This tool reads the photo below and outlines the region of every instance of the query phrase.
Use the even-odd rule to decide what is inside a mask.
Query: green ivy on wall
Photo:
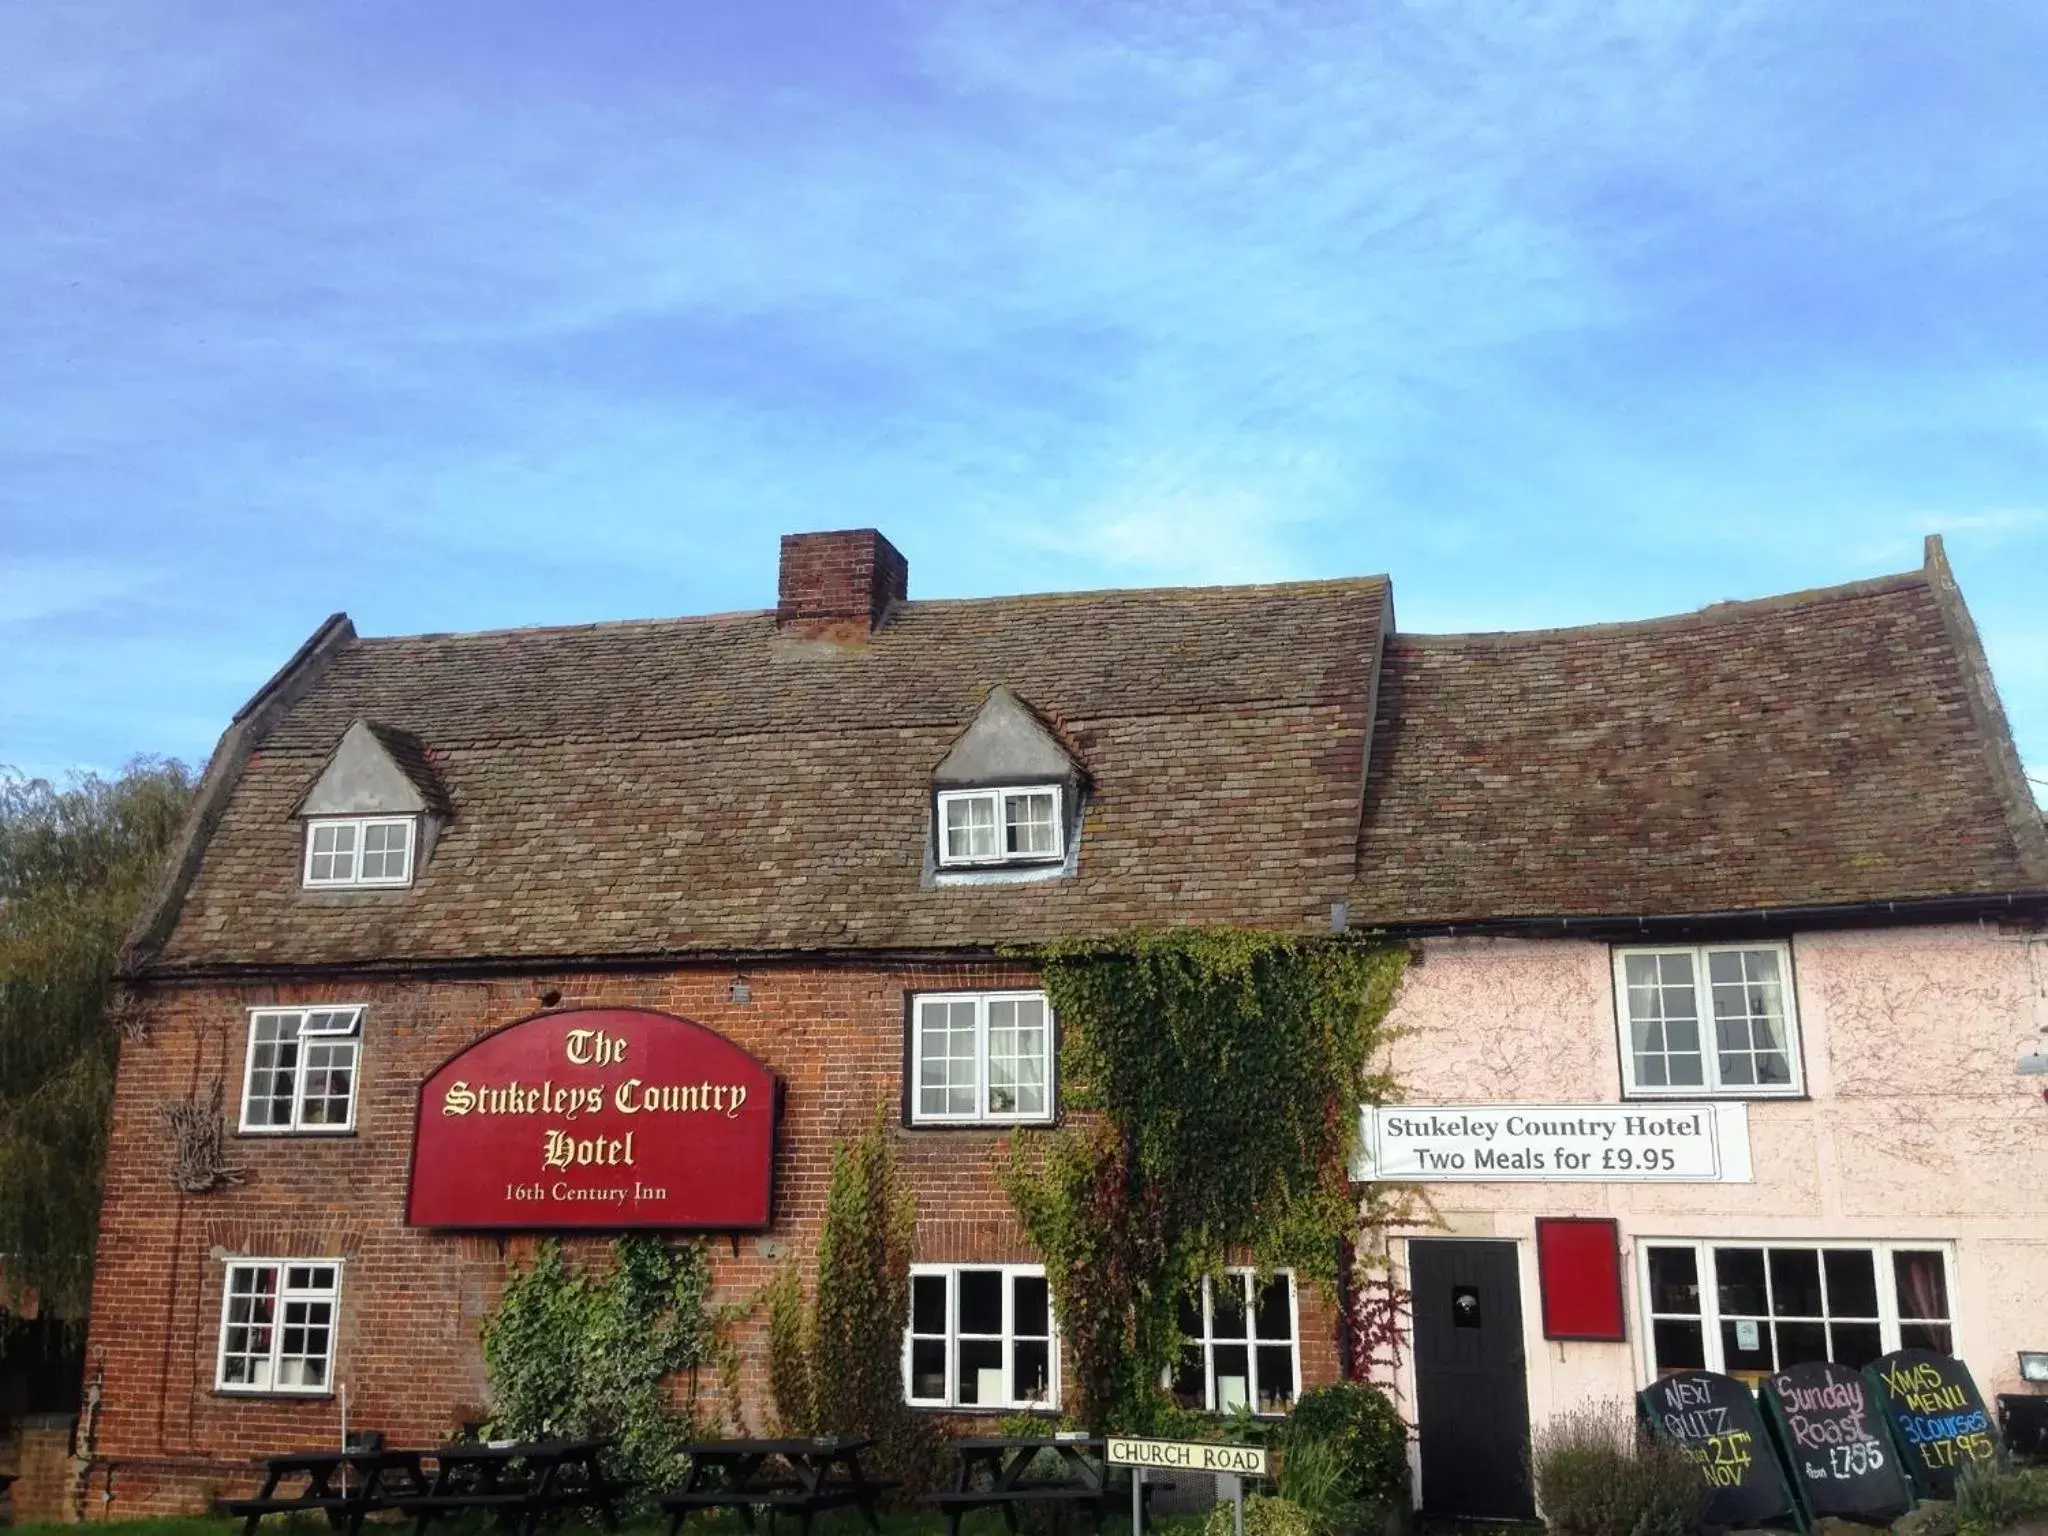
[[[539,1244],[531,1269],[513,1273],[496,1308],[483,1322],[481,1334],[492,1397],[488,1434],[511,1438],[607,1436],[616,1439],[615,1469],[646,1487],[679,1486],[682,1469],[672,1448],[695,1437],[696,1418],[691,1400],[679,1401],[672,1377],[708,1364],[723,1367],[730,1352],[720,1333],[728,1317],[709,1306],[710,1270],[701,1244],[669,1247],[656,1238],[626,1237],[611,1244],[613,1264],[601,1273],[573,1269],[552,1239]]]
[[[1340,1250],[1357,1236],[1363,1218],[1346,1169],[1361,1103],[1391,1099],[1394,1086],[1374,1065],[1407,955],[1398,947],[1355,939],[1318,940],[1231,929],[1184,929],[1059,944],[1033,953],[1059,1024],[1063,1100],[1074,1121],[1049,1139],[1018,1136],[1005,1181],[1027,1233],[1043,1254],[1074,1371],[1075,1407],[1081,1420],[1098,1429],[1143,1430],[1171,1409],[1159,1383],[1178,1350],[1177,1302],[1188,1286],[1237,1251],[1335,1290]]]
[[[909,1493],[919,1492],[932,1473],[938,1448],[935,1426],[904,1403],[902,1375],[903,1334],[909,1317],[910,1269],[917,1220],[914,1194],[903,1174],[883,1105],[859,1134],[835,1147],[818,1252],[814,1305],[806,1312],[801,1276],[794,1262],[784,1267],[767,1287],[770,1389],[785,1434],[860,1434],[876,1441],[870,1460]]]

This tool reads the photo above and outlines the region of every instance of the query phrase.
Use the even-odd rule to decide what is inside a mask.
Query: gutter
[[[1647,934],[1687,934],[1702,930],[1753,933],[1819,927],[1869,927],[1962,920],[2048,921],[2048,888],[2007,893],[1898,899],[1814,905],[1734,909],[1683,914],[1663,913],[1507,917],[1469,921],[1378,924],[1371,931],[1398,938],[1489,936],[1516,937],[1626,937]]]

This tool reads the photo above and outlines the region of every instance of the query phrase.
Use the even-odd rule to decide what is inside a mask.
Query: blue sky
[[[989,0],[616,0],[593,6],[478,0],[42,4],[0,9],[0,761],[45,774],[151,751],[202,759],[231,712],[332,609],[377,634],[765,607],[782,531],[877,524],[907,552],[918,596],[1391,571],[1406,629],[1504,628],[1639,617],[1917,566],[1924,532],[1944,532],[2032,772],[2048,767],[2048,5],[1827,0],[1596,3]]]

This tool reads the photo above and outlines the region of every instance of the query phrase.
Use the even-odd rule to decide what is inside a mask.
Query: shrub
[[[1955,1513],[1958,1528],[1966,1536],[1982,1536],[2048,1513],[2048,1468],[1982,1469],[1972,1467],[1956,1479]]]
[[[1710,1493],[1704,1481],[1675,1445],[1652,1439],[1640,1429],[1628,1404],[1613,1400],[1589,1405],[1554,1418],[1535,1436],[1532,1460],[1537,1495],[1550,1529],[1562,1536],[1686,1536],[1698,1526]]]
[[[1335,1467],[1333,1499],[1353,1507],[1349,1518],[1354,1525],[1410,1505],[1408,1428],[1384,1393],[1368,1384],[1337,1383],[1309,1391],[1300,1396],[1282,1430],[1283,1468],[1307,1453],[1311,1460],[1295,1474],[1298,1489],[1303,1490],[1322,1453],[1308,1450],[1311,1445],[1325,1446]],[[1290,1499],[1297,1496],[1283,1485],[1281,1492]]]
[[[1320,1536],[1318,1526],[1309,1512],[1285,1498],[1253,1495],[1246,1498],[1244,1509],[1245,1536]],[[1235,1536],[1235,1516],[1232,1501],[1220,1501],[1212,1509],[1204,1526],[1202,1536]]]

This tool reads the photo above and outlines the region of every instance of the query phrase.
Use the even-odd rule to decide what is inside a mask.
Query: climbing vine
[[[667,1246],[653,1238],[631,1237],[614,1242],[610,1268],[595,1272],[573,1268],[553,1241],[540,1243],[531,1268],[513,1273],[496,1308],[482,1323],[482,1344],[492,1395],[489,1434],[513,1438],[604,1436],[615,1438],[617,1470],[645,1487],[679,1484],[674,1446],[694,1438],[694,1374],[700,1365],[724,1365],[726,1314],[709,1307],[709,1267],[701,1245]],[[690,1393],[680,1403],[670,1377],[691,1372]]]
[[[915,1493],[936,1457],[935,1428],[904,1405],[901,1354],[910,1293],[909,1271],[915,1235],[916,1201],[899,1164],[883,1106],[878,1105],[873,1118],[859,1134],[835,1147],[818,1254],[814,1305],[806,1312],[800,1275],[794,1264],[785,1267],[767,1287],[770,1389],[785,1433],[860,1434],[875,1440],[875,1465]]]
[[[1041,1251],[1075,1371],[1079,1415],[1092,1426],[1127,1431],[1150,1426],[1168,1406],[1158,1383],[1179,1348],[1176,1303],[1192,1282],[1241,1251],[1262,1267],[1285,1266],[1335,1292],[1340,1257],[1357,1238],[1362,1215],[1345,1170],[1361,1103],[1392,1098],[1394,1085],[1374,1063],[1405,961],[1404,950],[1357,940],[1314,940],[1230,929],[1203,928],[1062,943],[1034,954],[1061,1029],[1062,1093],[1075,1122],[1045,1142],[1018,1137],[1005,1179],[1027,1233]]]

